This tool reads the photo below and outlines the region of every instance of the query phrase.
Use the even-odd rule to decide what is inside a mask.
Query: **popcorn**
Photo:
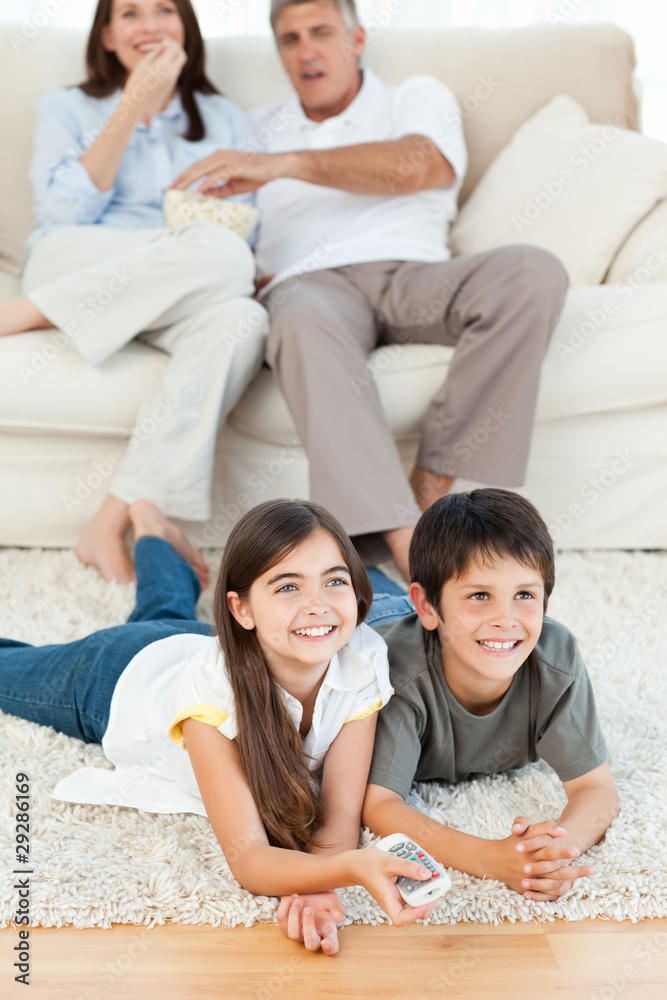
[[[243,238],[248,240],[259,218],[259,212],[255,207],[235,201],[207,196],[186,190],[169,189],[164,193],[163,208],[166,227],[172,227],[187,222],[197,220],[209,221],[223,226],[235,232]]]

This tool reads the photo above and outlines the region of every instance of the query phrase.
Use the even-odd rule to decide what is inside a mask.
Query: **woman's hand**
[[[187,59],[186,53],[176,41],[170,38],[164,38],[160,46],[145,55],[130,73],[123,89],[122,103],[141,117],[153,114],[169,100],[175,88],[182,69]]]
[[[355,851],[357,880],[374,898],[385,911],[395,926],[403,926],[429,915],[436,903],[433,902],[414,907],[404,901],[396,885],[399,875],[425,881],[431,879],[431,873],[418,862],[402,859],[374,848]]]
[[[338,950],[337,924],[344,918],[345,912],[342,902],[334,891],[324,891],[318,893],[283,896],[277,912],[277,923],[284,936],[295,941],[303,941],[307,950],[316,951],[321,948],[326,955],[335,955]]]

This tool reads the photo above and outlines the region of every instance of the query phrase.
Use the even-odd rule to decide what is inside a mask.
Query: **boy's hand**
[[[537,901],[555,900],[569,890],[576,879],[594,874],[596,870],[590,866],[573,867],[571,863],[579,854],[578,848],[564,846],[557,843],[558,839],[565,836],[568,831],[548,821],[538,823],[527,817],[518,817],[513,824],[511,835],[503,840],[491,842],[487,875],[502,881],[527,899]]]
[[[516,853],[522,856],[524,877],[521,882],[524,898],[536,901],[554,900],[569,890],[577,878],[594,875],[596,870],[593,866],[572,866],[572,861],[580,855],[578,848],[553,843],[559,838],[566,836],[567,830],[550,821],[536,822],[528,817],[519,816],[515,820],[512,827],[512,834],[520,840],[515,846]]]
[[[337,894],[331,890],[317,893],[283,896],[277,912],[277,923],[282,933],[291,940],[302,941],[308,950],[317,951],[320,947],[325,954],[334,955],[338,950],[337,924],[344,918],[345,912],[343,904]]]

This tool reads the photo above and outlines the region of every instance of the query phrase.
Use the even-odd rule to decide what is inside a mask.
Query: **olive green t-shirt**
[[[601,765],[607,758],[606,744],[599,725],[591,683],[575,639],[565,626],[546,617],[535,649],[513,677],[511,685],[496,708],[486,716],[474,716],[459,704],[446,683],[437,631],[425,631],[415,613],[382,630],[389,651],[390,677],[395,693],[379,715],[369,782],[392,789],[404,798],[409,792],[413,781],[458,782],[480,774],[490,774],[521,767],[540,758],[550,764],[562,781],[574,779]]]

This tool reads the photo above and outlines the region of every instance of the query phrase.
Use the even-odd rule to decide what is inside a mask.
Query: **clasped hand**
[[[553,901],[569,890],[576,879],[595,874],[596,869],[589,865],[575,866],[571,863],[579,856],[579,848],[559,844],[558,840],[567,834],[566,830],[554,823],[547,821],[538,823],[529,817],[520,816],[515,819],[510,836],[494,843],[492,851],[493,871],[487,873],[503,881],[511,888],[523,894],[524,898],[535,901]]]

